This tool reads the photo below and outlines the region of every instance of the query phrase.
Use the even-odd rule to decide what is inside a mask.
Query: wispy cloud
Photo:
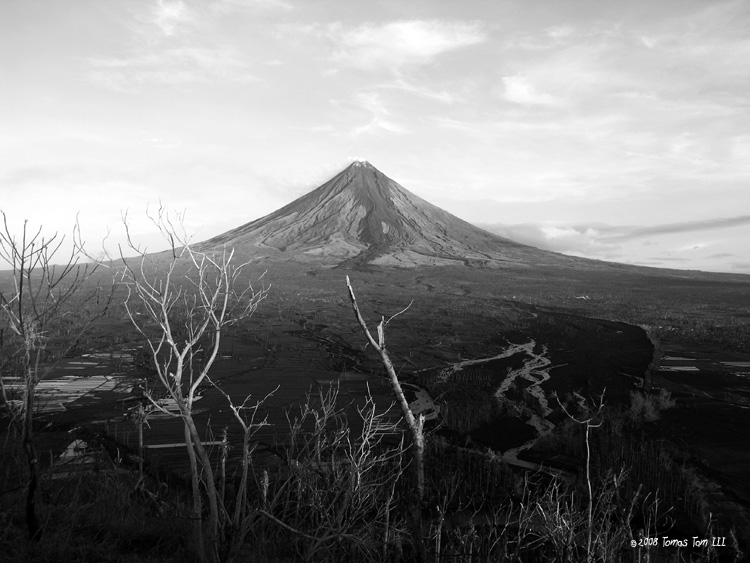
[[[498,235],[529,245],[568,254],[607,259],[619,259],[623,254],[624,245],[634,240],[646,237],[657,238],[664,235],[682,234],[736,227],[750,226],[750,216],[737,216],[728,218],[722,218],[640,227],[597,224],[583,225],[550,225],[529,223],[512,225],[484,224],[479,226]],[[693,253],[713,247],[715,243],[703,241],[689,243],[673,247],[654,257],[654,260],[678,260],[673,254]],[[715,253],[705,257],[711,259],[727,258],[733,255],[728,253]],[[647,241],[647,246],[658,246],[652,241]]]
[[[510,37],[506,40],[506,47],[514,49],[519,49],[536,52],[545,51],[558,48],[563,45],[567,44],[577,36],[586,35],[577,30],[572,25],[559,25],[542,29],[532,32],[512,33]]]
[[[541,91],[526,77],[519,74],[514,76],[507,76],[502,78],[505,90],[504,95],[505,99],[514,103],[525,105],[547,105],[552,106],[561,104],[561,100],[547,93]]]
[[[142,35],[148,35],[152,30],[157,30],[157,38],[170,38],[193,31],[198,28],[213,16],[232,14],[238,12],[290,12],[293,8],[292,4],[284,0],[215,0],[210,2],[189,4],[181,0],[158,0],[137,18],[153,27],[151,30],[145,29],[140,30]]]
[[[535,247],[573,255],[612,259],[620,257],[620,245],[601,240],[601,232],[598,228],[590,227],[557,226],[528,224],[518,224],[516,225],[480,225],[482,228],[506,238]]]
[[[676,262],[685,263],[690,261],[690,258],[673,256],[665,255],[659,255],[661,256],[654,257],[650,264],[655,266],[659,266],[661,262]]]
[[[157,27],[162,35],[166,37],[170,37],[192,25],[195,20],[192,10],[181,0],[159,0],[150,9],[147,21]]]
[[[562,40],[572,36],[575,30],[572,26],[566,25],[562,25],[560,26],[554,26],[547,29],[546,32],[547,36],[555,40]]]
[[[392,22],[384,25],[365,25],[359,26],[344,33],[339,43],[335,58],[344,63],[367,68],[382,66],[393,68],[409,64],[424,64],[447,52],[477,44],[485,40],[485,36],[477,23],[429,21],[413,20]]]
[[[603,240],[610,242],[624,241],[639,238],[660,235],[680,233],[686,233],[750,225],[750,215],[739,216],[673,223],[637,228],[622,228],[623,233],[605,236]]]
[[[352,133],[353,136],[381,131],[385,131],[391,133],[404,134],[409,132],[407,128],[394,121],[390,116],[390,112],[385,105],[379,95],[375,92],[362,92],[357,95],[356,104],[361,108],[370,114],[371,117],[367,124],[357,127]]]
[[[293,25],[282,28],[288,35],[311,34],[325,38],[333,44],[332,61],[338,64],[367,69],[384,68],[396,70],[409,65],[421,65],[431,63],[438,57],[446,53],[481,43],[488,39],[480,24],[473,22],[430,20],[401,20],[384,23],[367,23],[352,27],[338,22],[323,25],[319,24]]]
[[[390,133],[401,134],[408,133],[408,130],[402,126],[377,116],[375,116],[366,124],[357,128],[352,132],[352,136],[358,136],[367,133],[374,133],[380,131],[385,131]]]
[[[387,89],[394,89],[399,90],[425,98],[444,103],[452,103],[457,100],[456,96],[446,91],[433,89],[423,86],[418,86],[399,77],[392,82],[380,86],[380,88]]]
[[[288,12],[292,10],[294,6],[291,3],[284,0],[219,0],[210,5],[212,10],[224,13],[228,13],[240,10],[251,10],[256,11],[260,10],[267,11],[277,11]]]
[[[89,77],[95,84],[118,91],[136,91],[149,84],[176,85],[199,82],[207,82],[218,79],[235,82],[249,82],[258,80],[249,71],[248,66],[233,49],[225,48],[216,49],[193,47],[178,47],[130,57],[93,58],[88,61],[90,69]]]
[[[126,92],[136,92],[149,85],[168,85],[173,86],[211,81],[240,82],[256,81],[238,47],[225,41],[208,40],[210,28],[219,20],[219,12],[226,13],[247,5],[266,4],[272,0],[241,1],[237,0],[221,0],[209,4],[187,3],[182,0],[156,0],[133,14],[128,26],[131,35],[129,43],[118,55],[104,56],[95,56],[85,59],[87,76],[95,84],[111,90]]]

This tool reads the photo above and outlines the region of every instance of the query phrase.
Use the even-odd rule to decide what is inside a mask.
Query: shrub
[[[631,422],[635,425],[639,425],[643,422],[652,422],[660,419],[658,403],[656,398],[652,396],[643,394],[635,391],[631,391],[631,404],[627,414]]]
[[[662,388],[659,393],[658,400],[659,410],[665,410],[673,408],[676,406],[676,400],[672,397],[670,392],[666,389]]]

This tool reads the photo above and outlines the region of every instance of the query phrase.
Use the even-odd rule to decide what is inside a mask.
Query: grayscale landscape
[[[332,563],[736,563],[750,561],[750,66],[750,3],[740,0],[535,0],[381,0],[370,2],[279,0],[3,0],[0,11],[0,563]]]

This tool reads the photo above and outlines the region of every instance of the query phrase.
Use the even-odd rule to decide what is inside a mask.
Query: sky
[[[125,242],[124,214],[135,242],[149,251],[166,247],[147,217],[161,206],[184,215],[185,230],[197,242],[268,214],[317,186],[356,159],[364,159],[417,195],[468,221],[518,241],[568,254],[639,265],[750,274],[750,9],[747,0],[461,0],[358,1],[354,0],[1,0],[0,5],[0,204],[12,232],[19,233],[25,219],[31,228],[69,237],[77,220],[91,253]]]

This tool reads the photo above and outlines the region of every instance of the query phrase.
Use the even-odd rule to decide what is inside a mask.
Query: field
[[[498,271],[446,267],[415,270],[337,269],[282,264],[269,268],[264,278],[272,287],[253,317],[227,332],[211,378],[238,403],[251,393],[253,401],[267,397],[258,413],[271,423],[257,434],[256,458],[272,460],[305,393],[338,384],[352,427],[356,430],[357,410],[369,388],[378,406],[397,419],[399,415],[377,354],[368,348],[352,312],[343,277],[350,276],[365,319],[372,325],[401,311],[386,327],[386,345],[415,410],[428,416],[428,428],[452,443],[476,450],[494,450],[513,466],[556,468],[568,475],[580,474],[583,458],[570,449],[565,456],[550,438],[567,426],[563,405],[572,405],[575,392],[591,402],[602,396],[607,408],[627,412],[634,389],[669,390],[677,405],[638,429],[645,443],[668,442],[677,446],[683,460],[697,471],[718,528],[749,529],[750,424],[750,282],[742,277],[651,271],[551,271],[508,268]],[[135,450],[138,431],[131,414],[148,366],[121,308],[117,308],[93,328],[79,346],[80,355],[59,361],[42,385],[38,408],[45,467],[60,455],[80,429],[106,435]],[[180,420],[161,415],[150,418],[143,434],[150,461],[184,477],[188,469]],[[220,441],[226,428],[230,445],[241,439],[223,395],[208,385],[198,403],[198,420],[209,443]],[[236,463],[239,450],[230,450],[229,465]],[[631,458],[634,464],[644,463],[646,453]],[[684,507],[685,517],[696,516]]]

